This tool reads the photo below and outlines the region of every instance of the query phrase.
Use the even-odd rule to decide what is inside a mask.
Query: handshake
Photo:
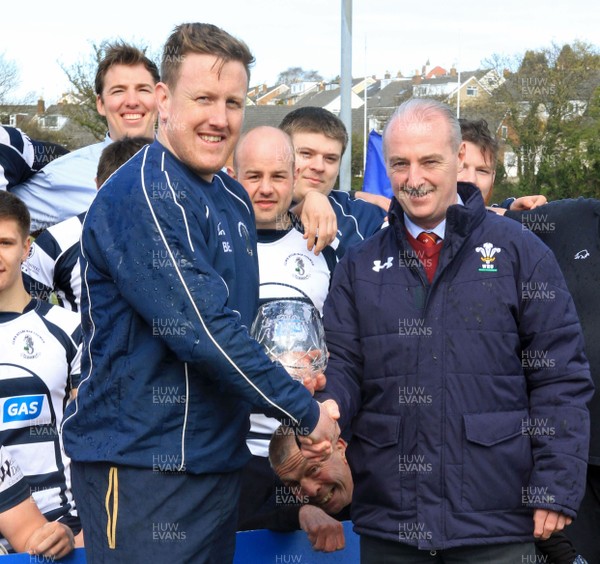
[[[335,400],[329,399],[319,403],[320,415],[317,425],[309,435],[297,437],[300,449],[304,457],[309,459],[314,458],[325,460],[331,455],[340,435],[340,429],[337,421],[340,416],[339,408]],[[315,391],[324,389],[326,382],[326,375],[322,372],[316,372],[311,362],[311,353],[288,353],[302,355],[295,358],[296,364],[292,367],[293,374],[287,366],[284,366],[293,378],[301,382],[313,396]]]
[[[337,403],[330,399],[319,404],[320,410],[320,417],[316,428],[307,436],[298,435],[298,440],[301,451],[305,458],[317,458],[324,460],[330,456],[340,435],[340,430],[337,421],[340,415]],[[323,371],[327,362],[326,352],[314,349],[306,352],[300,351],[288,351],[281,354],[277,360],[295,380],[300,381],[313,396],[316,391],[324,389],[326,384],[326,377]]]

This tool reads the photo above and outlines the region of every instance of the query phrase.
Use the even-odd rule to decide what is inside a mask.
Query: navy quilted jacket
[[[352,518],[357,532],[433,550],[468,545],[532,541],[532,510],[537,507],[560,511],[574,518],[583,494],[589,437],[589,417],[586,405],[593,393],[578,317],[558,265],[549,249],[528,231],[486,210],[475,186],[459,183],[459,192],[465,205],[448,208],[446,233],[436,274],[431,285],[406,238],[402,209],[395,200],[390,212],[390,226],[348,252],[337,268],[323,313],[330,355],[327,390],[340,404],[343,425],[351,428],[352,438],[347,452],[355,480]]]
[[[200,178],[156,141],[139,152],[106,182],[87,213],[82,232],[83,314],[84,356],[77,400],[68,406],[63,431],[65,449],[72,459],[83,462],[104,461],[157,471],[184,471],[200,474],[240,470],[250,457],[245,444],[251,409],[291,420],[307,434],[318,424],[319,408],[305,388],[292,380],[282,367],[271,362],[247,330],[256,312],[258,297],[258,270],[254,216],[249,198],[240,183],[219,172],[210,183]]]

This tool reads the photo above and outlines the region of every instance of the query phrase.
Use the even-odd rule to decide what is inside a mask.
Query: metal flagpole
[[[340,118],[344,124],[347,130],[349,139],[347,148],[343,157],[340,170],[340,190],[350,191],[351,187],[351,168],[352,134],[351,97],[352,79],[352,0],[342,0],[341,11],[341,66],[340,85],[341,99]]]

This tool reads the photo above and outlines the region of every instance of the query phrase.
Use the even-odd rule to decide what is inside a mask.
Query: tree
[[[94,85],[95,74],[98,64],[101,60],[108,42],[104,42],[99,45],[92,43],[92,55],[84,57],[69,67],[60,64],[72,87],[71,93],[74,99],[72,103],[65,106],[65,114],[72,120],[91,132],[99,140],[104,138],[107,128],[107,123],[104,117],[98,114],[96,107],[96,97]]]
[[[5,104],[7,95],[19,85],[19,71],[14,61],[5,58],[4,54],[0,52],[0,103]]]
[[[300,67],[290,67],[279,74],[275,85],[285,84],[289,84],[306,81],[311,82],[319,82],[323,80],[323,77],[315,70],[305,70]]]
[[[597,173],[600,160],[600,145],[597,141],[600,123],[600,116],[595,114],[596,102],[593,94],[594,88],[600,86],[600,54],[595,46],[577,41],[570,45],[553,45],[549,48],[526,52],[516,70],[505,75],[507,80],[494,94],[491,104],[501,111],[510,132],[506,141],[517,157],[518,189],[521,193],[541,193],[552,199],[584,195],[600,197],[600,178]]]

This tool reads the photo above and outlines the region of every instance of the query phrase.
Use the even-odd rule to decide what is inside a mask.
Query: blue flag
[[[382,136],[373,129],[369,135],[363,187],[363,191],[366,192],[385,196],[389,198],[393,198],[393,193],[390,182],[387,176],[384,162],[382,146]]]

